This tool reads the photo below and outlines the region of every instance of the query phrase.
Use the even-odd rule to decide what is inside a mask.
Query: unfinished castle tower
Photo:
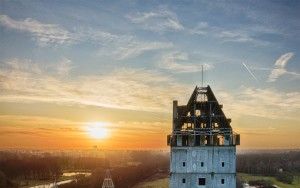
[[[187,105],[178,105],[178,101],[173,101],[173,127],[172,134],[168,136],[168,143],[171,147],[170,178],[170,188],[236,188],[236,145],[240,145],[240,135],[234,133],[230,125],[231,119],[227,119],[222,109],[223,106],[219,104],[212,91],[209,85],[206,87],[196,87],[189,100]]]

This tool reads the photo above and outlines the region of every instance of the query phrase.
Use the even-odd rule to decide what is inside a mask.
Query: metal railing
[[[180,131],[174,132],[170,135],[168,135],[168,141],[167,141],[169,146],[174,147],[188,146],[192,147],[197,146],[231,146],[240,145],[240,135],[236,133],[231,130],[227,131],[217,132],[207,131],[209,132],[198,131]]]

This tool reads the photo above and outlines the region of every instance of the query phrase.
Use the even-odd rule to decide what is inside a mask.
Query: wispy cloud
[[[164,54],[161,61],[159,65],[159,67],[165,69],[180,73],[199,72],[202,70],[202,64],[203,66],[203,70],[208,70],[213,68],[213,65],[205,63],[200,64],[196,64],[188,63],[189,59],[189,57],[187,53],[175,52]]]
[[[53,24],[45,24],[31,18],[27,18],[23,20],[16,20],[6,15],[0,15],[0,24],[8,28],[17,30],[29,33],[41,46],[71,44],[88,42],[97,45],[99,49],[99,54],[108,56],[120,60],[129,58],[136,57],[147,51],[151,51],[155,50],[172,48],[173,46],[172,42],[167,42],[147,41],[141,40],[136,37],[128,35],[118,35],[114,34],[94,28],[78,28],[72,31],[65,29],[59,25]]]
[[[57,74],[63,76],[67,76],[72,69],[73,67],[72,63],[70,59],[65,58],[61,60],[56,67]]]
[[[157,32],[173,31],[177,31],[185,29],[179,21],[176,14],[173,12],[169,10],[164,8],[160,8],[159,10],[148,12],[140,12],[133,14],[127,15],[127,18],[133,23],[142,25],[143,28],[149,30]]]
[[[129,42],[129,43],[121,45],[116,46],[116,48],[113,52],[116,58],[120,60],[128,58],[136,57],[140,55],[145,52],[150,51],[166,49],[172,48],[174,44],[170,43],[158,42],[151,42],[135,41],[133,40]]]
[[[1,77],[0,82],[0,101],[23,102],[41,102],[67,104],[77,104],[98,106],[127,109],[147,111],[168,112],[171,107],[171,101],[176,98],[183,104],[186,102],[194,86],[182,84],[173,78],[156,71],[150,71],[142,69],[120,69],[109,72],[105,74],[78,76],[67,79],[57,74],[55,67],[42,67],[38,64],[27,60],[22,60],[14,59],[6,62],[1,68],[0,73]],[[295,118],[300,109],[300,92],[285,92],[272,89],[261,89],[245,87],[241,87],[235,91],[218,90],[214,89],[218,99],[226,106],[226,111],[229,117],[246,116],[252,116],[265,117],[274,119],[281,118]]]
[[[5,134],[28,134],[32,133],[41,134],[54,134],[58,132],[64,131],[68,131],[68,133],[77,134],[85,134],[86,131],[85,128],[94,122],[78,121],[74,121],[62,119],[52,118],[54,117],[37,116],[15,115],[0,115],[0,123],[3,125],[0,133]],[[169,126],[169,122],[163,121],[150,121],[152,122],[144,121],[120,121],[116,122],[112,121],[113,122],[106,122],[105,127],[109,128],[109,130],[118,134],[127,134],[131,135],[140,136],[140,131],[143,131],[149,134],[167,133],[169,129],[165,129]],[[117,137],[119,135],[114,135]],[[14,125],[12,129],[12,125]]]
[[[77,30],[74,34],[79,42],[90,42],[98,46],[99,50],[98,51],[98,55],[105,56],[118,60],[122,60],[136,57],[144,53],[144,52],[157,50],[168,49],[174,47],[173,43],[169,42],[153,41],[149,41],[138,39],[137,37],[129,35],[119,35],[104,31],[96,29],[90,28],[82,28]]]
[[[250,87],[245,87],[243,86],[235,92],[230,92],[222,90],[216,92],[217,98],[225,105],[226,111],[231,117],[236,118],[242,116],[253,116],[274,119],[296,119],[297,115],[300,111],[300,92],[285,92],[269,88],[261,89]]]
[[[195,35],[199,35],[208,36],[219,39],[223,42],[228,42],[247,43],[251,43],[256,45],[260,45],[264,46],[268,44],[268,42],[259,39],[254,37],[252,33],[257,33],[257,29],[252,28],[250,29],[233,29],[235,28],[230,29],[217,26],[210,25],[209,23],[205,22],[199,22],[196,27],[189,30],[189,33]]]
[[[230,41],[233,42],[259,42],[256,40],[247,33],[247,32],[239,30],[223,30],[216,34],[217,37],[222,39],[226,42]]]
[[[49,129],[54,128],[58,128],[54,126],[63,127],[74,127],[74,125],[80,125],[84,122],[70,121],[72,120],[60,119],[51,117],[39,116],[34,116],[16,115],[0,115],[0,122],[4,124],[8,123],[7,127],[10,127],[10,124],[18,125],[19,127],[23,128],[23,126],[30,127],[35,127],[37,123],[40,127],[48,127]]]
[[[6,15],[0,15],[0,24],[10,29],[15,29],[20,31],[29,33],[32,37],[38,41],[38,44],[42,45],[42,46],[50,44],[58,44],[69,43],[73,40],[72,35],[72,34],[63,28],[55,24],[45,24],[38,21],[30,18],[26,18],[25,20],[16,20]]]
[[[74,147],[84,148],[88,148],[95,144],[99,144],[99,140],[95,142],[87,131],[88,128],[92,122],[87,122],[67,121],[63,119],[58,119],[40,116],[8,115],[0,115],[0,124],[5,126],[1,126],[0,133],[1,134],[0,141],[1,148],[12,147],[49,148],[60,148],[62,147],[74,149]],[[144,147],[142,148],[152,147],[150,148],[161,147],[165,147],[163,140],[165,135],[168,134],[170,122],[168,121],[153,121],[149,122],[145,121],[123,121],[121,122],[108,122],[104,125],[107,129],[109,133],[109,136],[104,143],[101,143],[101,148],[113,148],[118,149]],[[143,143],[138,142],[141,138],[143,136]],[[157,137],[157,141],[153,142],[153,137]],[[13,136],[15,138],[13,142],[10,141]],[[144,135],[140,135],[142,131]]]
[[[254,74],[249,68],[246,64],[246,63],[243,62],[242,64],[253,78],[257,81],[258,81],[258,80]]]
[[[117,40],[121,40],[125,38],[124,36],[119,36],[102,30],[89,27],[85,27],[83,28],[78,28],[75,30],[73,32],[79,42],[90,42],[94,44],[96,44],[100,42],[105,44],[111,42],[113,42]]]
[[[5,62],[0,70],[1,79],[0,82],[0,88],[1,94],[0,101],[37,101],[48,102],[71,103],[118,108],[151,111],[164,111],[170,107],[173,98],[183,98],[187,96],[184,91],[189,90],[187,86],[178,83],[172,78],[155,71],[150,71],[142,69],[119,69],[103,75],[93,75],[79,76],[67,79],[61,76],[56,67],[43,67],[36,63],[26,60],[13,59]],[[58,68],[61,65],[57,64]]]
[[[289,61],[294,55],[294,53],[290,52],[285,54],[284,54],[279,57],[276,61],[274,65],[274,69],[271,72],[271,73],[268,78],[268,82],[273,82],[277,80],[280,77],[285,74],[289,74],[295,76],[300,76],[300,74],[294,72],[290,72],[286,70],[286,66]]]
[[[88,28],[80,28],[75,31],[74,34],[79,42],[88,42],[92,43],[96,45],[98,49],[98,55],[104,56],[118,60],[122,60],[136,57],[148,51],[152,51],[166,49],[173,48],[174,44],[170,42],[154,41],[148,41],[139,39],[135,36],[129,35],[119,35],[104,31],[98,29]]]

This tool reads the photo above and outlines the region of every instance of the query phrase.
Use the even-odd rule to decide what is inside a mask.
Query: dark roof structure
[[[169,144],[178,146],[178,137],[182,142],[181,146],[187,145],[191,145],[195,146],[200,145],[239,145],[240,136],[233,133],[232,128],[230,124],[231,120],[226,117],[223,111],[223,105],[220,105],[215,96],[212,90],[209,85],[206,87],[200,87],[196,86],[191,96],[186,105],[178,105],[178,101],[173,101],[173,131],[169,138]]]
[[[219,104],[214,94],[209,86],[205,87],[198,87],[196,86],[187,104],[188,105],[177,106],[177,116],[174,120],[175,130],[179,130],[182,129],[185,123],[189,123],[193,125],[193,129],[197,130],[198,129],[207,129],[222,128],[231,129],[230,123],[232,119],[227,119],[222,109],[223,106]],[[178,101],[173,101],[176,103]]]

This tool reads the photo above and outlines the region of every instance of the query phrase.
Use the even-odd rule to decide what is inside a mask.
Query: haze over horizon
[[[204,85],[210,85],[228,118],[232,119],[232,128],[241,135],[241,149],[300,149],[300,118],[300,20],[300,1],[249,1],[170,1],[76,1],[0,1],[0,149],[10,148],[61,149],[84,149],[97,145],[104,149],[167,149],[166,136],[171,131],[172,101],[177,99],[181,105],[186,103],[196,85],[201,85],[201,66],[204,65]]]

